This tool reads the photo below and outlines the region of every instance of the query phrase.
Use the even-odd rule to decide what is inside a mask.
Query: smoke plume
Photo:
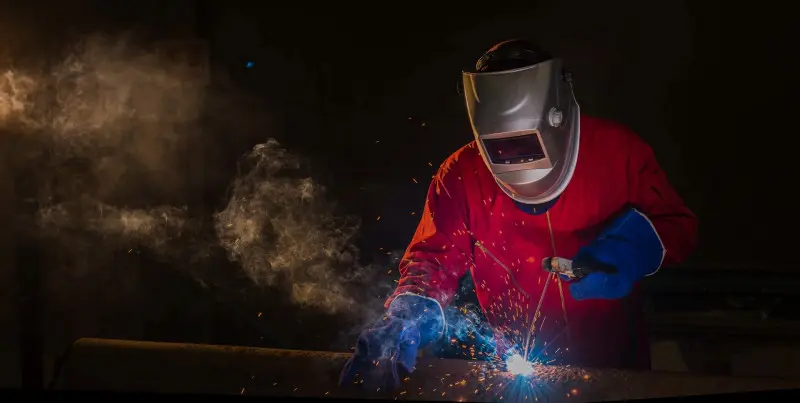
[[[26,147],[37,149],[36,158],[17,162],[36,173],[36,186],[29,196],[35,197],[41,209],[36,216],[43,233],[57,238],[59,242],[69,242],[68,237],[57,236],[64,231],[98,233],[115,246],[124,247],[125,242],[144,243],[158,251],[187,225],[185,209],[179,206],[163,206],[129,209],[125,206],[167,201],[183,189],[180,147],[193,139],[193,124],[200,112],[204,84],[190,66],[167,64],[158,54],[140,51],[124,40],[93,36],[74,47],[68,56],[54,64],[50,70],[38,74],[9,70],[0,75],[0,126],[13,128],[17,134],[27,138]]]
[[[8,69],[0,73],[0,128],[16,133],[16,141],[32,151],[20,154],[13,166],[19,177],[29,171],[30,196],[38,202],[34,221],[55,265],[45,281],[60,303],[68,304],[72,294],[56,292],[72,279],[97,275],[114,282],[113,287],[135,288],[141,277],[121,267],[116,255],[146,253],[156,260],[182,266],[200,282],[215,281],[204,278],[200,266],[217,248],[240,267],[241,273],[229,272],[231,278],[243,273],[254,287],[287,291],[293,303],[331,314],[363,315],[389,292],[392,284],[376,276],[385,272],[374,265],[358,265],[358,251],[352,243],[358,227],[356,220],[338,218],[322,187],[304,173],[303,161],[272,140],[257,145],[243,158],[223,208],[215,214],[195,212],[186,194],[194,191],[189,181],[193,145],[203,139],[236,136],[235,127],[224,133],[211,133],[200,124],[209,94],[202,67],[170,60],[160,49],[146,49],[126,39],[93,36],[72,47],[70,53],[45,71],[34,72]]]
[[[334,313],[353,309],[358,303],[348,290],[347,284],[356,279],[359,272],[342,273],[357,266],[357,251],[351,241],[357,230],[357,222],[337,220],[328,201],[324,197],[324,190],[309,177],[296,176],[301,168],[300,159],[281,148],[276,141],[271,140],[254,148],[243,160],[244,170],[233,183],[228,205],[215,216],[215,227],[218,238],[232,260],[238,262],[251,280],[256,284],[274,286],[277,282],[290,287],[293,301]]]

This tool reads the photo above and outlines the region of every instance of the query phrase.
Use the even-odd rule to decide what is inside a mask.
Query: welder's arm
[[[401,275],[398,287],[386,303],[387,313],[383,318],[360,334],[354,353],[343,369],[340,381],[342,385],[357,383],[370,387],[393,388],[400,384],[401,374],[413,372],[418,349],[443,336],[446,327],[443,309],[453,298],[457,290],[460,278],[467,270],[471,255],[471,238],[466,229],[466,199],[459,174],[451,167],[443,166],[430,185],[422,217],[412,241],[405,254],[400,266]]]
[[[404,255],[399,268],[400,274],[399,285],[387,302],[388,308],[394,298],[400,295],[417,295],[435,301],[439,308],[447,306],[453,299],[458,289],[460,278],[466,273],[472,260],[472,238],[468,229],[468,196],[463,183],[468,177],[463,178],[454,165],[443,165],[430,184],[422,216],[412,240]]]
[[[665,254],[662,265],[668,265],[680,263],[686,259],[695,249],[697,241],[698,219],[689,209],[671,185],[658,163],[651,147],[638,137],[632,135],[629,163],[629,199],[631,204],[648,218],[658,235],[665,249]]]
[[[639,280],[657,272],[662,265],[678,263],[685,259],[695,248],[697,233],[697,218],[685,205],[668,181],[666,175],[660,167],[651,148],[634,134],[626,133],[628,149],[628,164],[627,173],[629,209],[625,210],[608,225],[592,243],[580,249],[574,260],[579,265],[585,262],[598,262],[613,266],[618,270],[615,274],[593,273],[569,286],[574,299],[615,299],[627,296]]]

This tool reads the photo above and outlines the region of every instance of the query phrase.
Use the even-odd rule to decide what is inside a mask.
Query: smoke
[[[360,267],[357,260],[358,251],[352,243],[359,227],[356,219],[338,219],[330,202],[325,198],[324,189],[310,178],[303,175],[301,160],[280,147],[276,141],[271,140],[255,147],[242,161],[243,172],[233,183],[229,201],[225,209],[215,215],[215,227],[218,238],[232,260],[237,261],[255,284],[272,286],[279,284],[290,288],[292,301],[303,306],[310,306],[331,313],[356,311],[362,302],[355,298],[359,288],[365,287],[370,276],[378,272],[375,266]]]
[[[26,76],[22,76],[13,71],[5,71],[0,77],[0,124],[7,124],[17,118],[28,116],[26,112],[31,109],[32,100],[31,97],[36,88],[36,82],[30,77]]]
[[[188,219],[185,208],[166,205],[128,210],[124,205],[147,204],[169,200],[185,188],[181,165],[187,159],[180,155],[183,148],[196,137],[194,123],[201,112],[204,84],[195,67],[167,62],[159,52],[148,53],[136,48],[128,39],[92,36],[73,47],[67,56],[43,72],[6,71],[0,74],[0,126],[25,137],[24,147],[29,151],[25,160],[16,162],[15,170],[34,172],[35,188],[26,196],[36,198],[41,209],[36,215],[41,231],[54,243],[74,245],[76,240],[62,234],[82,232],[100,234],[105,242],[102,247],[94,246],[94,253],[101,253],[128,245],[144,244],[161,253],[170,239],[181,235]],[[72,249],[77,255],[86,250]]]
[[[62,203],[41,208],[37,213],[37,220],[40,227],[46,230],[43,234],[45,238],[63,245],[69,245],[68,250],[75,252],[92,253],[88,248],[94,249],[94,253],[103,252],[97,250],[97,245],[80,245],[82,239],[70,235],[85,232],[102,235],[102,246],[108,250],[129,250],[134,246],[147,248],[163,257],[178,257],[170,241],[179,240],[185,231],[190,230],[190,223],[186,209],[169,206],[160,206],[148,209],[126,209],[102,203],[77,202],[79,203]]]
[[[38,201],[34,221],[52,259],[56,261],[48,275],[46,289],[55,290],[55,304],[68,304],[73,297],[69,279],[99,277],[114,283],[96,283],[96,287],[140,288],[141,276],[121,267],[117,255],[146,253],[157,260],[182,267],[203,284],[210,282],[201,268],[217,249],[240,267],[242,273],[228,272],[230,279],[243,273],[255,288],[287,292],[293,304],[331,314],[340,314],[355,318],[371,314],[392,287],[379,265],[360,265],[353,239],[359,229],[356,219],[339,219],[323,188],[304,173],[304,162],[272,140],[257,145],[243,158],[223,208],[215,214],[193,208],[186,194],[195,191],[188,179],[192,165],[212,170],[220,167],[205,166],[192,160],[198,142],[237,135],[235,126],[222,133],[211,133],[200,122],[206,112],[208,92],[203,67],[175,61],[161,49],[138,45],[128,38],[91,37],[72,47],[67,55],[43,71],[4,70],[0,75],[0,129],[15,133],[15,142],[28,150],[16,158],[14,170],[31,185],[27,197]]]

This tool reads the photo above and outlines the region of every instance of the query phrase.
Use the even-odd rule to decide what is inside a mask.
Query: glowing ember
[[[509,373],[513,375],[525,376],[529,376],[534,373],[534,369],[532,364],[526,360],[519,354],[512,354],[506,361],[506,367]]]

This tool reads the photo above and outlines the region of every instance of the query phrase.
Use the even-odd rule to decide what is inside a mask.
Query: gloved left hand
[[[372,326],[366,329],[359,335],[354,354],[347,362],[341,373],[340,385],[344,386],[361,381],[364,386],[374,388],[392,389],[399,386],[401,377],[404,373],[409,374],[413,372],[418,349],[442,336],[445,327],[443,312],[437,301],[428,298],[410,294],[404,294],[396,297],[392,302],[386,315]]]
[[[575,300],[592,299],[618,299],[627,296],[632,290],[635,283],[658,270],[665,256],[665,249],[653,225],[644,214],[635,209],[631,208],[616,219],[590,244],[580,249],[573,261],[573,265],[597,262],[615,267],[617,272],[613,274],[595,272],[569,285],[570,292]]]

